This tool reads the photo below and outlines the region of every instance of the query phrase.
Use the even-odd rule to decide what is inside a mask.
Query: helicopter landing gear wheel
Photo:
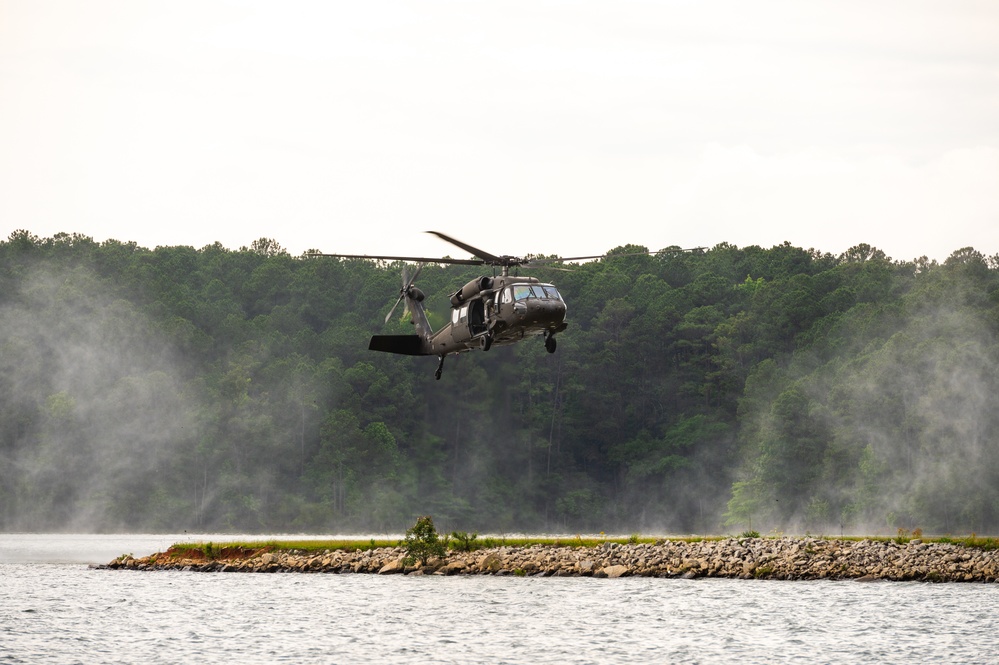
[[[557,347],[557,342],[553,335],[548,335],[545,339],[545,347],[547,352],[551,354],[555,352]]]
[[[482,337],[482,341],[481,343],[483,351],[489,351],[493,343],[493,336],[491,333],[487,333]]]
[[[440,380],[442,373],[445,355],[441,355],[439,358],[439,363],[437,368],[435,372],[435,380]]]

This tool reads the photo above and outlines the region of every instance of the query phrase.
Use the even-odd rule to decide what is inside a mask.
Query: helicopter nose
[[[558,320],[559,322],[563,319],[566,312],[565,304],[561,300],[548,299],[544,300],[538,300],[534,305],[534,310],[535,316],[531,318],[541,321],[547,321]]]

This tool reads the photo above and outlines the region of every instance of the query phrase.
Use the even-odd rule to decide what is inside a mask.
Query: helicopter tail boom
[[[373,335],[369,344],[369,350],[408,355],[431,355],[425,346],[424,339],[417,335]]]

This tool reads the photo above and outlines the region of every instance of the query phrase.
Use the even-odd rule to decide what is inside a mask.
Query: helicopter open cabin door
[[[486,333],[488,329],[485,318],[484,301],[479,298],[452,308],[452,340],[457,343],[466,342]]]
[[[478,298],[468,303],[468,323],[470,336],[473,338],[483,334],[487,331],[487,327],[485,319],[484,302],[483,298]]]

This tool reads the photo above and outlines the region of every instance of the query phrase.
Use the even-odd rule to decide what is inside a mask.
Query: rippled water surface
[[[105,563],[124,551],[143,556],[184,538],[173,536],[0,536],[0,663],[290,662],[613,663],[660,662],[711,663],[844,662],[997,662],[999,655],[999,585],[716,580],[552,578],[193,573],[91,570],[86,563]]]

